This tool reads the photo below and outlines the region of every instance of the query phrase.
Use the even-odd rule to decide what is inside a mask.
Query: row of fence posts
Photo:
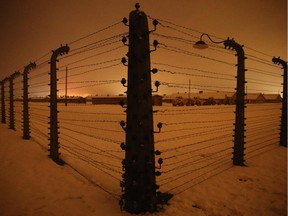
[[[159,131],[155,132],[153,124],[152,91],[151,84],[151,72],[156,73],[158,69],[150,69],[150,53],[156,50],[158,42],[155,40],[153,44],[156,49],[150,50],[149,36],[150,32],[155,31],[158,23],[155,19],[153,23],[155,30],[149,31],[147,17],[145,13],[139,10],[139,4],[136,4],[136,9],[130,13],[128,26],[128,19],[124,18],[123,23],[129,27],[129,39],[128,66],[124,57],[121,62],[128,67],[127,103],[126,107],[122,101],[121,105],[126,108],[126,122],[121,120],[120,124],[123,128],[126,134],[126,141],[120,146],[125,152],[125,158],[122,162],[124,172],[123,179],[120,184],[123,192],[119,202],[121,208],[131,213],[153,212],[156,211],[159,205],[167,202],[173,196],[170,194],[163,194],[158,191],[159,187],[156,183],[156,176],[162,175],[160,171],[156,171],[155,160],[155,155],[158,156],[162,153],[154,149],[154,133],[159,133],[163,124],[158,123]],[[237,91],[235,120],[233,160],[234,165],[244,165],[245,127],[245,104],[244,100],[245,94],[245,57],[243,46],[228,38],[224,43],[225,47],[236,51],[238,60],[237,69]],[[53,52],[50,61],[50,92],[49,141],[49,157],[59,165],[63,165],[64,161],[59,156],[58,124],[57,93],[57,59],[59,55],[68,54],[69,46],[62,46]],[[6,124],[4,84],[9,81],[9,128],[15,130],[13,87],[13,81],[21,72],[15,72],[11,76],[1,80],[1,123]],[[282,65],[284,70],[283,95],[280,138],[280,145],[287,147],[287,63],[281,59],[273,57],[272,61],[276,64]],[[24,68],[23,77],[23,139],[30,139],[29,113],[28,80],[29,72],[36,67],[36,63],[31,63]],[[158,162],[161,166],[163,160],[159,157]],[[125,86],[126,82],[125,78],[120,82]],[[155,85],[158,91],[159,82],[156,81]],[[122,42],[125,44],[127,40],[124,36]]]

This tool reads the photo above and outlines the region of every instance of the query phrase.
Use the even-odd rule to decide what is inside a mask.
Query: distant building
[[[67,103],[85,103],[85,105],[87,101],[86,98],[82,97],[68,97],[67,99]],[[65,103],[66,99],[63,97],[59,98],[56,100],[60,103]]]
[[[235,93],[233,92],[205,92],[201,91],[198,93],[190,93],[190,98],[194,104],[200,105],[221,104],[232,104],[232,98]],[[171,103],[177,98],[183,98],[185,101],[189,99],[189,93],[185,92],[186,93],[177,93],[165,96],[163,99],[164,102]],[[197,104],[196,102],[197,100]]]
[[[248,93],[245,97],[245,103],[281,103],[282,101],[282,99],[280,95],[278,94],[271,94],[253,93]],[[236,93],[232,97],[234,101],[236,98]]]
[[[120,101],[123,100],[124,100],[124,101],[126,105],[127,101],[126,96],[96,96],[98,97],[93,97],[92,100],[92,104],[97,105],[103,104],[107,104],[107,105],[109,104],[120,105]]]
[[[281,103],[282,101],[282,96],[281,98],[280,94],[264,94],[265,101],[268,103]]]
[[[190,98],[192,102],[191,104],[194,105],[202,105],[227,104],[225,105],[231,104],[235,104],[236,100],[236,95],[238,95],[234,92],[205,92],[201,91],[198,93],[190,93]],[[278,94],[271,94],[253,93],[249,93],[243,98],[245,99],[245,103],[281,103],[282,99],[280,95]],[[169,103],[175,103],[177,100],[183,103],[184,106],[188,100],[189,102],[189,93],[185,92],[186,93],[178,93],[180,92],[169,95],[165,95],[163,99],[164,102]]]
[[[120,105],[120,102],[123,100],[126,105],[127,103],[127,97],[125,96],[97,96],[92,98],[92,104],[98,105],[101,104],[111,104]],[[163,97],[159,95],[153,95],[152,98],[152,102],[153,106],[162,106]]]
[[[162,106],[163,100],[163,96],[157,95],[153,95],[152,98],[152,105],[155,106]]]
[[[245,102],[245,103],[249,104],[247,103],[265,103],[265,99],[262,93],[248,93],[248,94],[244,96]],[[235,105],[236,98],[236,94],[237,96],[236,92],[232,97],[232,100]]]
[[[263,94],[261,93],[248,93],[245,97],[245,102],[248,103],[265,103],[265,99]]]
[[[67,103],[86,103],[87,99],[83,97],[73,96],[74,97],[69,97],[67,98]],[[32,102],[50,102],[50,98],[48,97],[36,97],[34,98],[29,98],[29,101]],[[64,97],[59,97],[61,98],[57,98],[57,102],[61,103],[65,103],[65,99],[66,100]]]
[[[48,102],[51,100],[47,97],[43,98],[45,97],[36,97],[34,98],[29,98],[28,101],[33,102]]]

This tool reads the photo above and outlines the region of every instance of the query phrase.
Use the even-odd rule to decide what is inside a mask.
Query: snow
[[[106,194],[106,193],[90,184],[73,170],[67,166],[63,167],[59,166],[54,163],[47,157],[47,153],[42,147],[31,141],[27,141],[20,139],[20,134],[16,132],[7,129],[1,125],[1,182],[0,189],[2,197],[0,200],[0,215],[22,215],[20,216],[31,215],[95,215],[96,211],[98,215],[105,215],[105,212],[111,212],[111,215],[117,215],[118,211],[117,201]]]
[[[154,117],[155,131],[158,121],[164,122],[161,134],[155,134],[155,148],[163,152],[161,156],[164,160],[161,177],[157,177],[162,192],[170,191],[175,195],[160,212],[153,214],[158,216],[219,215],[260,215],[275,216],[287,214],[287,148],[279,146],[278,140],[280,104],[252,104],[247,107],[247,153],[246,167],[232,166],[232,159],[234,106],[180,107],[174,107],[170,105],[153,108],[160,111]],[[17,131],[9,130],[7,125],[0,123],[0,215],[6,216],[55,215],[59,216],[98,215],[120,216],[131,215],[126,212],[121,212],[118,203],[118,198],[121,193],[118,177],[121,180],[121,159],[125,156],[118,144],[125,140],[124,132],[117,122],[126,119],[121,106],[109,105],[98,106],[86,105],[59,105],[61,158],[68,164],[64,166],[58,166],[48,158],[47,133],[48,112],[47,104],[36,103],[31,105],[32,136],[31,140],[23,140],[20,128],[20,113],[16,118]],[[99,160],[110,167],[114,166],[115,170],[104,169],[100,164]],[[222,144],[216,146],[215,142],[223,134]],[[103,129],[92,130],[89,126]],[[77,118],[87,122],[76,122]],[[181,163],[186,167],[177,167]],[[258,127],[259,122],[265,126]],[[186,148],[178,148],[186,144]],[[197,145],[188,145],[199,142]],[[90,137],[84,134],[89,133]],[[269,139],[263,136],[268,135]]]

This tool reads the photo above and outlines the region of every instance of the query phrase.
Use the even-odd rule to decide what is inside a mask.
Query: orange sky
[[[1,49],[0,80],[19,69],[22,71],[24,66],[47,53],[58,48],[62,44],[69,43],[83,36],[108,26],[122,20],[123,17],[128,17],[136,2],[140,2],[142,10],[152,17],[160,19],[226,39],[227,37],[234,38],[240,44],[244,45],[245,53],[270,61],[274,55],[287,61],[287,1],[283,0],[224,0],[220,1],[208,0],[197,1],[185,0],[148,0],[138,1],[126,0],[84,1],[69,0],[55,1],[57,0],[43,1],[25,0],[27,1],[8,1],[1,3],[0,14],[0,24],[1,28],[0,41]],[[163,63],[176,66],[195,68],[199,70],[221,73],[231,74],[232,78],[236,75],[236,67],[205,59],[177,53],[160,48],[151,54],[151,66],[164,70],[171,70],[184,73],[190,73],[191,71],[163,66]],[[161,82],[187,83],[190,78],[194,92],[205,88],[205,86],[217,86],[216,90],[231,91],[236,83],[232,81],[212,79],[206,77],[172,75],[164,72],[159,72],[151,77],[154,82],[157,78]],[[222,60],[231,64],[237,63],[234,55],[219,52],[219,47],[217,52],[210,49],[199,51],[188,45],[177,42],[155,35],[150,35],[151,42],[156,39],[163,44],[204,55],[214,59]],[[248,81],[247,88],[269,93],[281,90],[281,84],[277,88],[276,83],[281,83],[281,78],[264,75],[260,73],[251,73],[246,76]],[[106,70],[85,74],[69,81],[108,80],[120,80],[127,75],[126,67],[119,65]],[[125,91],[124,87],[119,84],[109,84],[71,90],[69,94],[119,94]],[[121,24],[114,28],[92,37],[80,44],[71,45],[71,49],[105,38],[128,31],[128,28]],[[90,64],[124,57],[127,51],[127,46],[104,55],[82,63]],[[247,67],[281,74],[281,70],[273,66],[252,61],[246,60]],[[187,40],[197,40],[180,33],[158,26],[156,33],[183,38]],[[170,93],[180,91],[188,91],[187,88],[171,88],[160,86],[160,94]],[[249,83],[249,79],[264,81],[265,86],[256,86]],[[67,58],[67,64],[84,57],[83,56]],[[42,73],[49,69],[49,65],[33,73]],[[113,46],[106,49],[99,49],[94,52],[102,52],[114,47]],[[42,80],[34,80],[34,85],[43,82],[46,78]],[[194,36],[199,37],[201,33],[191,32]],[[268,86],[266,82],[274,82],[274,86]],[[65,59],[58,64],[65,66]],[[253,51],[254,49],[266,54],[265,55]],[[200,75],[210,75],[201,71]],[[148,21],[152,28],[152,19]],[[122,44],[120,41],[114,48]],[[109,64],[120,63],[116,61]],[[161,65],[153,63],[162,63]],[[60,79],[60,83],[64,81]]]

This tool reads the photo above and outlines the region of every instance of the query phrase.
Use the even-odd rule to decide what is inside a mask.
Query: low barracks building
[[[122,100],[127,104],[127,97],[125,96],[97,96],[92,98],[92,104],[98,105],[103,104],[112,104],[119,105]],[[162,98],[164,97],[157,95],[153,95],[152,98],[152,102],[153,106],[162,106]]]
[[[212,98],[215,102],[215,104],[235,104],[236,97],[236,93],[234,92],[201,92],[197,93],[190,93],[190,99],[198,99],[201,101],[201,105],[205,104],[205,100],[206,101]],[[272,94],[252,93],[248,93],[245,97],[245,103],[281,103],[282,101],[282,97],[278,94]],[[182,98],[188,101],[189,95],[186,91],[185,93],[177,93],[170,95],[164,96],[163,101],[168,103],[172,103],[173,100],[177,98]]]

